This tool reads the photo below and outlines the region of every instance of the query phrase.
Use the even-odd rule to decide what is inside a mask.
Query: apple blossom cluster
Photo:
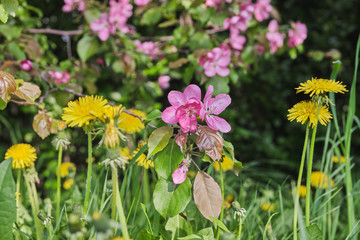
[[[230,71],[229,67],[228,67],[231,61],[231,53],[229,48],[226,44],[222,44],[218,47],[214,48],[205,55],[200,58],[199,63],[200,65],[204,67],[205,75],[209,77],[213,77],[217,74],[224,77],[229,75]]]
[[[147,41],[142,43],[138,40],[135,40],[134,43],[136,44],[136,48],[142,52],[147,55],[153,60],[157,59],[156,58],[161,52],[156,43],[155,43],[151,41]]]
[[[54,79],[57,84],[61,84],[69,82],[71,78],[69,72],[68,72],[65,70],[61,71],[63,72],[49,71],[48,70],[48,74]]]
[[[127,24],[127,19],[131,17],[133,13],[132,11],[133,7],[128,0],[120,0],[118,1],[114,0],[110,0],[109,4],[110,6],[109,14],[107,13],[102,13],[99,19],[92,21],[90,25],[90,29],[98,34],[99,39],[103,41],[107,40],[111,34],[115,34],[117,29],[118,30],[123,33],[131,33],[133,32]]]
[[[295,47],[303,43],[304,41],[307,37],[307,26],[299,21],[295,22],[297,23],[291,24],[293,29],[289,30],[288,36],[289,38],[287,44],[290,48],[291,48]]]
[[[62,7],[62,11],[65,12],[70,12],[76,9],[81,12],[83,12],[85,9],[86,5],[85,0],[64,0],[65,5]]]
[[[231,97],[227,94],[219,94],[214,98],[212,97],[214,89],[211,84],[208,88],[202,103],[201,98],[201,89],[196,85],[192,84],[185,88],[184,93],[177,91],[170,91],[168,95],[168,100],[172,106],[169,107],[164,110],[161,116],[163,121],[169,124],[174,124],[179,123],[182,133],[195,133],[198,128],[197,120],[199,116],[202,121],[205,120],[207,124],[211,129],[225,133],[229,132],[231,128],[230,124],[225,120],[217,116],[226,109],[226,108],[231,102]]]
[[[277,49],[282,47],[285,36],[285,34],[278,31],[279,26],[277,21],[275,20],[271,20],[269,23],[268,27],[268,31],[269,31],[266,35],[266,37],[269,42],[270,51],[273,55],[277,50]]]

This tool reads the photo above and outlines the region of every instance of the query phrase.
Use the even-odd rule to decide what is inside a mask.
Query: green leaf
[[[224,140],[223,142],[224,144],[224,148],[230,153],[231,159],[232,160],[236,159],[235,158],[234,152],[234,148],[232,143]]]
[[[195,234],[192,234],[185,237],[180,237],[176,239],[180,240],[193,240],[197,239],[204,240],[214,240],[214,235],[213,230],[210,226],[209,228],[205,228],[199,231]]]
[[[6,108],[7,104],[7,102],[3,101],[0,97],[0,110],[2,110]]]
[[[8,51],[12,54],[14,55],[17,60],[21,60],[26,59],[26,55],[25,54],[16,43],[12,42],[7,45],[7,47]]]
[[[156,172],[157,172],[158,176],[164,178],[164,179],[168,179],[171,175],[178,167],[184,157],[184,154],[182,154],[180,148],[176,143],[174,140],[170,140],[169,144],[167,145],[165,149],[158,154],[154,162]]]
[[[165,226],[165,229],[172,232],[173,233],[173,237],[176,237],[176,239],[181,239],[179,238],[182,234],[184,236],[191,234],[192,234],[192,226],[190,222],[185,220],[184,218],[179,215],[176,215],[168,220]]]
[[[313,224],[311,225],[307,227],[306,226],[306,231],[308,236],[308,240],[322,240],[322,233],[318,225],[317,224]]]
[[[159,236],[155,236],[150,233],[145,229],[143,229],[143,231],[142,229],[138,235],[137,234],[137,239],[148,240],[157,240],[161,238]]]
[[[19,5],[17,0],[3,0],[1,1],[4,8],[8,13],[10,15],[14,17],[15,17],[16,14],[15,14],[17,10]]]
[[[214,225],[220,227],[223,231],[228,232],[230,232],[228,228],[227,228],[223,222],[218,219],[211,216],[210,215],[210,219],[213,221]]]
[[[159,213],[159,214],[165,218],[168,217],[172,217],[178,214],[184,210],[191,199],[191,188],[192,186],[188,178],[182,183],[176,186],[173,182],[160,178],[157,183],[155,187],[153,197],[153,201],[155,208]]]
[[[154,109],[154,110],[150,112],[147,116],[145,120],[148,121],[152,121],[152,120],[160,118],[162,113],[159,109]]]
[[[4,160],[0,165],[0,235],[2,239],[9,239],[9,240],[13,239],[12,228],[13,224],[16,220],[16,214],[15,191],[15,183],[12,174],[12,159]]]
[[[213,46],[212,45],[209,35],[203,32],[196,32],[191,38],[189,44],[191,50],[202,49],[209,49]]]
[[[168,143],[173,133],[173,128],[165,126],[157,129],[152,132],[148,140],[148,153],[147,158],[149,159],[151,156],[164,149]]]
[[[0,4],[0,20],[4,23],[6,23],[8,19],[8,14],[6,10],[4,8],[2,4]]]
[[[230,89],[228,84],[229,82],[229,78],[227,77],[223,77],[216,75],[214,77],[210,78],[211,79],[207,82],[206,83],[206,87],[210,86],[208,85],[213,85],[214,89],[214,95],[217,95],[223,93],[229,93]]]
[[[21,34],[21,28],[16,26],[4,25],[0,25],[0,33],[9,41],[14,40],[12,39],[18,38]]]
[[[77,47],[77,51],[80,58],[84,63],[88,58],[89,58],[97,51],[98,45],[97,39],[88,35],[86,35],[78,42]]]
[[[162,13],[161,8],[151,8],[145,12],[141,19],[140,23],[143,25],[153,25],[160,21],[162,16]]]

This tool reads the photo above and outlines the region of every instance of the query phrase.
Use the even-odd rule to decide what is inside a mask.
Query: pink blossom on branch
[[[291,24],[293,29],[289,30],[288,36],[289,38],[287,44],[290,48],[291,48],[295,47],[303,43],[304,41],[307,37],[307,26],[299,21],[298,20],[295,24]]]
[[[237,32],[233,33],[233,32],[230,33],[229,42],[230,44],[233,49],[238,50],[242,50],[246,41],[246,37],[242,35],[241,35]]]
[[[173,181],[176,184],[180,184],[185,181],[186,177],[186,173],[188,170],[189,165],[190,167],[190,162],[191,160],[189,154],[188,156],[184,158],[182,162],[180,164],[177,170],[176,169],[172,175]]]
[[[68,72],[65,70],[61,71],[63,72],[48,71],[48,73],[52,78],[53,76],[53,78],[57,84],[61,84],[69,82],[71,78],[69,72]]]
[[[170,77],[166,75],[162,75],[163,76],[159,76],[158,80],[159,86],[161,89],[166,89],[170,87]]]
[[[231,61],[231,53],[228,46],[224,44],[222,44],[218,47],[214,48],[204,56],[200,58],[199,63],[200,65],[204,67],[204,72],[206,76],[211,77],[215,76],[217,74],[223,77],[227,76],[230,74],[230,70],[228,67]]]
[[[85,6],[86,6],[85,0],[64,0],[65,5],[62,7],[62,11],[65,12],[70,12],[76,9],[81,12],[83,12],[85,10]]]
[[[255,17],[257,21],[261,22],[264,20],[268,19],[270,15],[272,8],[271,3],[270,5],[271,0],[258,0],[255,5],[254,14]]]
[[[20,67],[22,71],[29,71],[31,70],[33,65],[31,61],[29,60],[22,60],[20,63]]]
[[[167,123],[172,124],[179,123],[181,130],[185,133],[189,132],[194,133],[197,129],[197,116],[199,116],[200,110],[202,105],[201,98],[201,89],[196,85],[192,84],[185,88],[184,93],[177,91],[171,91],[168,95],[168,100],[172,106],[169,107],[164,110],[161,116],[163,121]]]
[[[147,55],[153,60],[157,59],[156,58],[161,52],[156,43],[155,43],[151,41],[147,41],[142,43],[138,40],[135,40],[134,43],[136,44],[136,48],[143,52],[143,53]]]
[[[283,46],[283,42],[286,34],[278,32],[278,28],[279,28],[278,24],[276,20],[271,20],[268,26],[268,29],[269,31],[266,35],[267,40],[269,41],[270,51],[273,55],[277,50],[277,49]]]
[[[227,94],[221,94],[217,95],[214,99],[212,96],[214,89],[212,85],[209,85],[206,94],[204,98],[204,103],[201,109],[200,113],[200,117],[203,121],[205,119],[206,122],[209,127],[214,130],[218,130],[221,132],[226,133],[230,131],[231,127],[229,123],[225,120],[224,119],[217,116],[218,115],[226,109],[231,102],[231,97]]]
[[[138,6],[145,6],[151,2],[151,0],[134,0],[134,3]]]
[[[101,39],[99,40],[105,41],[109,38],[110,34],[114,34],[115,32],[115,28],[109,21],[109,15],[106,13],[102,13],[104,14],[101,14],[99,19],[92,21],[90,25],[90,29],[95,32],[97,32],[98,36]]]
[[[114,0],[110,0],[109,6],[110,4],[109,19],[109,23],[119,30],[120,32],[125,33],[130,33],[132,32],[128,26],[127,25],[127,19],[131,17],[133,13],[132,11],[133,7],[130,3],[129,0],[120,0],[118,1]]]

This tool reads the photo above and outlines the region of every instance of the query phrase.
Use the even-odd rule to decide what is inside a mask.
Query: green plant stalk
[[[61,144],[60,144],[58,152],[58,158],[57,175],[57,193],[56,210],[56,222],[58,222],[60,214],[60,210],[61,194],[61,173],[60,168],[61,170],[62,156],[63,148]]]
[[[17,195],[16,204],[16,221],[19,225],[20,224],[19,221],[19,216],[20,218],[19,214],[20,202],[21,195],[19,195],[18,197]],[[17,170],[17,174],[16,191],[18,193],[20,193],[21,176],[21,170],[19,169]],[[15,234],[15,236],[16,240],[20,240],[20,235],[17,231]]]
[[[143,188],[144,204],[145,204],[149,203],[151,198],[150,195],[149,178],[147,169],[143,168],[143,178],[142,180],[143,184]]]
[[[116,188],[117,176],[116,171],[112,170],[112,188],[113,186],[112,193],[112,204],[111,219],[115,221],[116,221],[116,196],[115,191],[116,193]]]
[[[29,197],[30,204],[32,209],[33,217],[35,223],[35,227],[37,239],[42,239],[42,230],[43,228],[40,219],[38,219],[37,215],[39,211],[39,208],[38,201],[34,199],[37,198],[37,192],[35,191],[34,193],[33,187],[27,178],[25,176],[25,182],[26,184]],[[24,176],[25,174],[25,170],[23,170]],[[34,189],[36,190],[36,188]]]
[[[225,197],[224,196],[224,187],[223,174],[221,164],[219,161],[220,174],[221,184],[221,188],[222,198],[224,202]],[[222,222],[223,218],[224,207],[224,203],[223,201],[221,208],[221,211],[219,220]],[[220,229],[218,226],[216,239],[219,240],[220,236]]]
[[[306,154],[307,144],[308,146],[309,130],[310,126],[311,125],[307,124],[304,143],[303,148],[301,159],[297,183],[296,191],[295,204],[293,218],[293,239],[296,240],[297,240],[297,216],[299,204],[300,192],[301,181],[304,167]]]
[[[239,227],[238,238],[236,239],[241,240],[242,226],[241,215],[239,215]]]
[[[124,212],[120,195],[119,186],[118,181],[117,170],[116,168],[112,170],[115,177],[113,180],[114,181],[115,179],[115,184],[116,190],[115,188],[116,200],[116,206],[120,222],[121,228],[122,233],[125,240],[129,240],[130,239],[128,231],[127,226],[126,220]]]
[[[316,134],[318,123],[317,121],[317,123],[313,129],[311,141],[310,146],[309,160],[308,165],[307,172],[306,191],[306,196],[305,215],[305,225],[307,228],[310,224],[310,207],[311,187],[311,181],[312,165],[313,161],[314,149],[315,144]],[[319,113],[320,106],[319,104],[318,111]],[[317,115],[318,117],[318,112]]]
[[[90,191],[91,182],[92,166],[92,140],[91,133],[89,132],[87,132],[88,138],[88,165],[87,174],[86,185],[86,189],[84,203],[83,216],[86,216],[87,214],[89,201]]]

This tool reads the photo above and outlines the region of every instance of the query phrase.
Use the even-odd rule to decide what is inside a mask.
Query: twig
[[[51,93],[59,90],[59,88],[54,88],[52,89],[51,89],[46,92],[45,93],[44,95],[39,98],[39,103],[38,101],[39,104],[43,103],[43,102],[47,96]]]
[[[37,34],[45,34],[62,35],[68,36],[75,35],[79,35],[83,33],[83,29],[73,30],[60,30],[48,28],[44,28],[46,29],[28,29],[27,31],[28,33]]]
[[[23,101],[19,101],[11,99],[10,101],[17,104],[22,105],[34,105],[40,108],[42,108],[39,103],[35,102]]]

